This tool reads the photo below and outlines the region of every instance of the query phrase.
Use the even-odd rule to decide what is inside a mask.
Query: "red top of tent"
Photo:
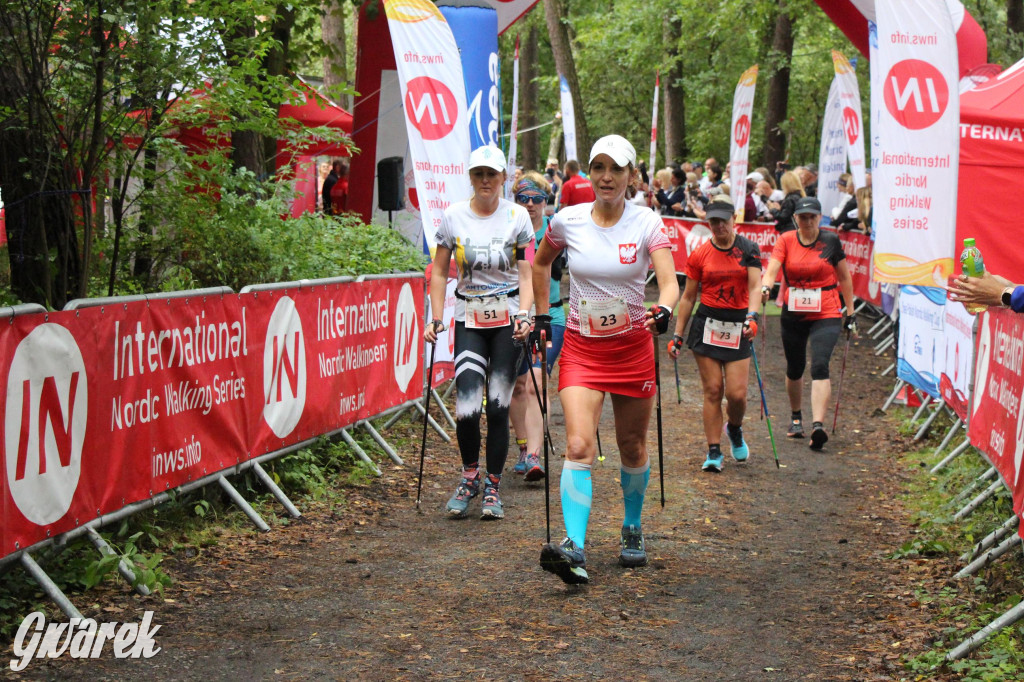
[[[972,164],[1021,168],[1024,164],[1024,59],[997,76],[961,95],[960,106],[961,130],[961,164]]]

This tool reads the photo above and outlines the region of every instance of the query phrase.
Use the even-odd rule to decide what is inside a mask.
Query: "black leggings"
[[[481,442],[480,423],[485,383],[487,387],[486,413],[487,419],[486,467],[488,473],[500,476],[504,466],[509,444],[509,408],[515,384],[523,346],[513,339],[511,326],[492,329],[470,329],[462,322],[456,322],[454,347],[456,374],[456,433],[464,468],[479,463]]]
[[[809,340],[811,349],[811,380],[829,380],[829,365],[832,353],[839,337],[841,326],[841,318],[833,318],[814,320],[807,320],[802,316],[784,311],[781,318],[782,341],[787,364],[786,376],[791,380],[798,380],[802,378],[806,366],[807,346]]]

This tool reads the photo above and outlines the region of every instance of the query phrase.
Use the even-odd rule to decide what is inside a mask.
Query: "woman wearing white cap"
[[[561,249],[566,249],[570,274],[570,302],[565,339],[560,358],[559,391],[566,424],[566,459],[560,482],[562,510],[567,536],[561,543],[544,545],[540,565],[569,583],[588,583],[583,552],[592,499],[591,467],[596,455],[596,433],[605,394],[611,393],[617,441],[621,459],[621,480],[625,512],[619,564],[629,567],[647,564],[640,516],[651,471],[645,441],[655,395],[654,359],[651,333],[665,333],[679,293],[669,244],[656,213],[626,201],[638,180],[635,149],[623,136],[611,135],[596,141],[590,155],[589,175],[596,197],[594,202],[570,207],[555,215],[535,257],[533,275],[538,311],[531,343],[535,348],[542,331],[550,338],[548,294],[550,264]],[[645,278],[652,263],[659,287],[658,304],[646,311],[644,298]]]
[[[445,212],[435,237],[436,247],[430,284],[430,299],[433,312],[443,310],[450,260],[454,252],[458,271],[455,318],[456,430],[462,461],[462,477],[445,510],[452,518],[466,518],[470,501],[478,495],[483,478],[482,520],[503,518],[504,514],[499,492],[500,479],[507,454],[509,408],[524,342],[530,329],[528,312],[533,302],[531,267],[524,254],[533,237],[529,215],[523,207],[501,198],[506,177],[504,155],[498,147],[484,146],[471,152],[468,167],[474,195],[467,201],[452,204]],[[487,386],[487,410],[486,477],[479,470],[481,438],[480,418]],[[433,344],[445,325],[436,317],[427,327],[423,338]]]

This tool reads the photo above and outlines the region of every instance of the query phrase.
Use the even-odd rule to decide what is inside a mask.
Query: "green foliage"
[[[987,639],[978,651],[968,658],[946,664],[945,657],[950,649],[1020,602],[1024,575],[1017,561],[1004,558],[970,580],[957,583],[926,580],[917,585],[915,599],[928,607],[937,636],[928,649],[904,660],[904,668],[920,680],[952,674],[963,680],[987,681],[1019,679],[1024,675],[1024,652],[1021,645],[1024,628],[1018,626],[1005,629]],[[937,425],[932,431],[932,449],[903,455],[911,480],[906,499],[915,527],[915,536],[889,557],[894,560],[931,561],[953,559],[1013,514],[1011,497],[1002,494],[996,495],[965,519],[954,521],[952,517],[966,502],[983,488],[962,494],[989,466],[979,457],[967,453],[955,459],[936,476],[927,473],[933,464],[931,454],[943,429]],[[900,428],[908,433],[914,430],[905,418]]]

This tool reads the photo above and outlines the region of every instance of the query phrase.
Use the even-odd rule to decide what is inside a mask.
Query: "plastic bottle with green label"
[[[963,274],[969,277],[980,277],[984,275],[985,271],[984,262],[980,250],[976,247],[974,238],[965,238],[963,251],[961,252],[960,261]],[[970,304],[965,306],[968,312],[972,314],[977,314],[987,309],[987,306],[982,304]]]

